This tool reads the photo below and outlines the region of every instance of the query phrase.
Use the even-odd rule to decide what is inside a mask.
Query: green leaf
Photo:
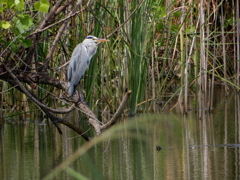
[[[23,25],[21,23],[19,19],[16,21],[16,26],[21,34],[22,32],[23,34],[24,30]]]
[[[3,20],[1,23],[1,27],[5,29],[7,29],[12,25],[7,21]]]
[[[157,30],[163,30],[165,27],[164,23],[161,22],[157,24],[156,27]]]
[[[49,0],[43,0],[41,1],[40,10],[42,12],[48,12],[49,7],[50,5],[48,1]]]
[[[48,0],[43,0],[36,2],[34,5],[35,10],[37,10],[45,13],[48,12],[49,8],[50,5]]]
[[[26,48],[30,47],[32,45],[32,41],[29,39],[23,39],[22,42],[23,46]]]
[[[33,24],[32,18],[28,15],[19,15],[18,17],[20,21],[21,25],[22,23],[22,28],[26,30],[27,29]]]
[[[181,17],[181,12],[180,11],[176,11],[173,15],[175,16],[173,17]]]
[[[20,10],[24,10],[24,0],[15,0],[15,3],[19,11]]]
[[[15,5],[18,5],[20,2],[20,0],[15,0]]]
[[[187,27],[186,30],[187,33],[190,34],[194,33],[196,28],[193,26],[189,26],[191,27]]]
[[[36,2],[34,5],[34,9],[38,11],[39,11],[40,3],[41,2]]]
[[[6,8],[9,9],[15,6],[15,4],[14,0],[8,0],[6,3]]]

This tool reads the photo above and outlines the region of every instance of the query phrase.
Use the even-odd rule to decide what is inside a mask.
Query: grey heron
[[[97,48],[97,43],[100,42],[106,42],[110,40],[104,39],[100,39],[94,36],[87,36],[84,41],[76,46],[71,56],[71,57],[68,69],[68,88],[69,96],[72,97],[78,84],[79,84],[81,79],[85,73],[86,70],[89,66],[91,58],[93,57],[96,52]]]

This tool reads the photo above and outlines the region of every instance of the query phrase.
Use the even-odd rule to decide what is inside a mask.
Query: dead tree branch
[[[123,112],[127,105],[127,103],[131,93],[131,91],[126,92],[126,94],[123,98],[122,102],[113,116],[108,122],[104,124],[99,121],[97,117],[87,105],[79,101],[79,97],[78,92],[76,92],[73,99],[69,99],[65,93],[60,99],[64,99],[72,104],[68,108],[64,109],[55,109],[48,106],[44,103],[45,101],[38,98],[36,94],[33,93],[27,85],[28,84],[32,87],[36,88],[36,84],[46,84],[56,88],[65,92],[68,90],[67,82],[61,81],[61,80],[51,76],[48,74],[49,64],[51,61],[53,53],[54,53],[59,41],[71,18],[75,16],[85,10],[90,6],[90,0],[88,0],[84,6],[78,11],[80,6],[82,5],[82,0],[78,0],[66,17],[63,19],[56,21],[56,16],[60,13],[64,11],[64,9],[75,2],[74,0],[67,0],[63,2],[63,0],[58,0],[37,28],[33,33],[26,37],[32,40],[32,45],[28,48],[23,49],[19,54],[26,59],[21,60],[23,65],[19,66],[16,66],[16,60],[14,59],[8,62],[8,57],[10,57],[11,52],[9,50],[9,56],[2,58],[0,68],[0,79],[5,81],[14,86],[23,93],[34,103],[41,109],[56,127],[60,133],[62,133],[61,129],[59,125],[60,124],[67,126],[82,136],[85,140],[89,141],[90,139],[82,130],[70,122],[64,119],[57,116],[59,114],[66,114],[70,112],[75,108],[81,111],[87,116],[88,122],[94,129],[97,135],[99,135],[108,128],[115,124]],[[54,27],[59,24],[61,24],[60,28],[59,28],[51,46],[46,57],[45,58],[45,62],[43,62],[43,66],[39,67],[40,63],[36,62],[33,70],[30,65],[32,64],[33,60],[37,60],[34,57],[36,50],[36,46],[40,38],[41,33],[45,31],[50,28]],[[141,0],[137,6],[126,20],[117,28],[113,32],[107,36],[108,38],[124,26],[141,5],[144,0]],[[22,54],[26,53],[25,56]]]
[[[117,122],[117,121],[123,112],[127,104],[129,98],[131,94],[131,90],[128,90],[124,97],[123,98],[123,99],[117,110],[113,116],[110,121],[109,121],[105,124],[101,126],[101,131],[103,131]]]
[[[48,53],[46,57],[44,65],[44,69],[47,69],[49,65],[50,61],[55,50],[63,32],[67,26],[68,22],[69,24],[69,19],[67,19],[67,21],[66,19],[60,28],[52,44],[51,48]],[[82,4],[82,0],[79,0],[76,4],[72,11],[70,12],[68,16],[70,16],[74,14],[80,6]],[[87,5],[88,7],[88,5],[90,1],[88,1]]]
[[[24,94],[26,94],[28,97],[29,98],[40,107],[41,107],[51,112],[56,113],[62,113],[60,114],[68,113],[74,109],[74,105],[73,105],[65,110],[60,110],[54,109],[49,107],[37,100],[37,98],[32,95],[23,85],[18,79],[12,72],[5,64],[3,64],[5,68],[10,75],[17,84],[18,86]]]

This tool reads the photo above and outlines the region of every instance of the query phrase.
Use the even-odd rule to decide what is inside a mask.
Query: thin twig
[[[43,68],[47,69],[47,67],[48,67],[54,51],[55,51],[55,50],[60,39],[63,32],[67,26],[68,22],[69,24],[69,19],[67,19],[67,21],[66,19],[60,28],[52,44],[51,49],[50,49],[48,54],[47,54]],[[79,0],[76,4],[72,11],[69,14],[69,16],[73,15],[75,13],[82,3],[82,0]],[[90,0],[89,0],[86,6],[88,6],[90,2]]]
[[[39,28],[33,32],[33,33],[26,37],[28,38],[38,33],[44,32],[45,31],[50,28],[55,26],[56,25],[61,23],[64,22],[72,17],[73,17],[77,15],[86,9],[88,6],[85,7],[85,8],[81,10],[69,15],[65,18],[60,20],[59,21],[52,24],[46,27],[41,29]]]
[[[123,112],[125,108],[125,106],[126,106],[131,93],[131,90],[127,91],[127,92],[123,98],[123,99],[117,110],[109,122],[108,122],[102,126],[101,127],[101,131],[103,131],[110,126],[116,123],[116,122],[120,116]]]
[[[40,107],[41,107],[49,111],[54,113],[58,113],[63,114],[68,113],[74,109],[74,105],[73,105],[65,110],[60,110],[51,108],[42,103],[35,98],[23,85],[18,79],[7,66],[3,63],[3,64],[5,68],[6,69],[13,79],[18,85],[18,86],[22,91],[25,94],[34,102]]]
[[[111,33],[105,38],[109,38],[111,36],[126,24],[133,15],[139,8],[142,4],[143,0],[141,1],[140,1],[136,7],[126,20],[117,28]]]

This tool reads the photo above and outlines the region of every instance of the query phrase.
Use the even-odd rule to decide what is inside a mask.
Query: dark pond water
[[[97,179],[123,180],[130,179],[134,180],[138,179],[240,179],[240,141],[239,96],[234,93],[226,98],[223,96],[217,99],[214,105],[214,109],[212,113],[204,113],[201,120],[197,119],[194,111],[190,111],[187,117],[174,113],[171,114],[167,113],[155,115],[139,115],[138,117],[125,119],[123,125],[112,130],[103,141],[96,144],[90,144],[91,148],[88,151],[71,162],[68,169],[58,172],[55,179]],[[6,122],[1,130],[0,139],[0,179],[42,179],[51,172],[65,160],[72,156],[76,150],[82,149],[88,147],[83,139],[67,128],[63,127],[63,135],[59,135],[56,129],[46,124],[35,123],[32,121],[27,121],[23,124]]]

